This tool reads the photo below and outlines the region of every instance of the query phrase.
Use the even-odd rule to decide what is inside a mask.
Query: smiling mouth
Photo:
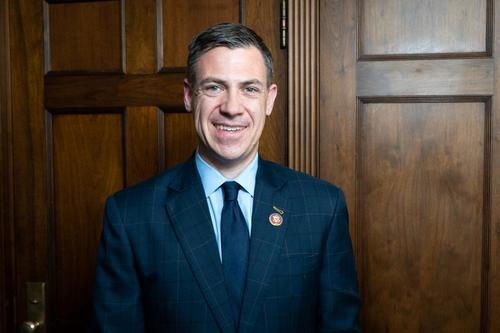
[[[242,126],[232,126],[217,124],[215,124],[216,129],[228,132],[237,132],[242,130],[246,127]]]

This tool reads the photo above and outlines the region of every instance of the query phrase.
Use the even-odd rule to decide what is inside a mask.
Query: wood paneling
[[[122,72],[121,13],[120,1],[101,1],[97,2],[67,3],[48,4],[48,11],[48,38],[45,52],[48,60],[47,71],[59,72],[57,71],[118,72]]]
[[[178,94],[168,103],[154,102],[147,97],[143,107],[129,106],[126,110],[126,163],[127,167],[126,186],[130,186],[155,174],[162,170],[164,166],[163,139],[162,133],[163,123],[162,117],[163,113],[155,107],[149,106],[164,104],[181,105],[181,95]],[[157,37],[157,0],[129,0],[124,3],[125,9],[126,65],[126,73],[131,74],[152,74],[157,72]],[[182,78],[178,76],[179,84],[171,86],[165,85],[158,87],[158,96],[167,96],[169,91],[179,91],[182,84]],[[130,105],[131,96],[124,96],[125,102]],[[134,93],[137,88],[133,88]]]
[[[289,131],[288,141],[290,149],[288,158],[289,167],[317,176],[317,155],[318,97],[318,70],[317,61],[319,48],[317,44],[318,32],[318,10],[316,1],[305,1],[295,0],[288,3],[289,23],[290,34],[288,59],[290,64],[288,81],[289,97],[288,107]]]
[[[487,8],[487,0],[422,0],[418,1],[410,0],[362,0],[360,15],[360,56],[386,55],[452,53],[487,53],[486,37],[491,26],[488,21]]]
[[[187,46],[196,34],[214,24],[221,22],[239,22],[239,13],[240,11],[239,0],[218,0],[208,1],[186,0],[182,1],[172,0],[161,0],[163,5],[161,11],[162,17],[161,21],[163,30],[162,42],[163,58],[162,68],[177,68],[186,66],[187,52]]]
[[[491,229],[490,238],[487,240],[490,245],[488,252],[491,256],[488,262],[485,262],[489,269],[488,281],[490,287],[490,291],[487,295],[490,304],[487,318],[489,319],[487,328],[492,332],[500,332],[500,317],[499,313],[500,305],[500,207],[500,111],[500,98],[500,83],[497,77],[493,95],[497,97],[492,100],[492,109],[491,122],[489,126],[491,141],[491,145],[485,148],[491,157],[489,164],[489,177],[484,180],[491,197],[489,214],[491,219],[490,231]],[[494,34],[499,40],[500,32],[500,11],[498,8],[498,1],[494,2],[496,7],[494,15],[496,24]],[[500,56],[495,57],[494,69],[496,73],[500,73]],[[500,55],[500,43],[495,40],[493,51],[496,55]]]
[[[259,153],[261,157],[274,161],[283,165],[287,165],[288,141],[288,122],[287,89],[288,81],[287,77],[288,67],[288,55],[286,50],[280,48],[280,37],[279,33],[280,21],[280,1],[254,0],[245,0],[245,9],[242,21],[262,37],[273,55],[274,73],[274,80],[278,86],[278,94],[275,101],[275,105],[271,116],[266,119],[266,124],[262,134],[259,146]]]
[[[55,258],[52,285],[55,290],[55,319],[58,326],[69,331],[78,331],[77,327],[84,328],[86,324],[84,318],[88,317],[90,305],[88,296],[92,293],[94,270],[88,268],[95,266],[95,260],[102,227],[102,210],[106,197],[124,186],[124,169],[122,128],[122,114],[55,114],[53,118],[52,125],[54,206],[54,220],[52,228],[54,236],[53,251]]]
[[[146,106],[156,105],[172,109],[183,110],[183,73],[163,73],[165,74],[142,75],[116,75],[62,76],[46,76],[45,81],[45,103],[48,108],[97,107]]]
[[[500,21],[498,0],[456,1],[425,0],[421,1],[336,1],[320,0],[319,81],[320,176],[338,184],[345,190],[351,218],[350,228],[355,245],[363,302],[362,321],[365,332],[498,332],[500,328],[498,309],[500,305],[500,139],[500,119],[498,78],[498,28],[493,34],[493,17]]]
[[[127,73],[136,74],[151,74],[156,72],[157,66],[157,33],[156,25],[157,21],[156,8],[156,0],[127,0],[125,3],[125,18],[126,70]]]
[[[483,221],[484,197],[485,141],[486,112],[484,103],[457,103],[363,104],[360,117],[360,157],[358,205],[360,224],[362,225],[363,283],[365,305],[365,320],[374,324],[369,329],[374,332],[480,332],[483,231],[490,221]],[[413,320],[407,320],[410,312]]]
[[[356,209],[354,209],[355,195],[355,149],[356,143],[354,133],[356,133],[356,45],[356,23],[357,1],[320,1],[319,14],[319,22],[338,22],[338,24],[321,24],[320,29],[319,43],[322,50],[319,54],[320,71],[319,76],[319,117],[319,176],[341,187],[345,194],[351,221],[350,229],[356,251],[358,246]]]
[[[493,91],[494,74],[493,69],[493,58],[486,59],[429,60],[423,60],[390,62],[380,61],[360,62],[357,67],[357,96],[393,96],[426,95],[491,95]]]
[[[11,140],[12,134],[11,93],[10,78],[9,28],[9,6],[7,1],[3,1],[0,5],[0,185],[0,265],[2,273],[0,273],[0,332],[8,332],[13,331],[14,297],[13,291],[14,285],[14,280],[13,241],[12,237],[13,219],[13,212],[12,208],[13,202],[13,185],[12,152]]]
[[[21,0],[19,1],[9,1],[10,15],[11,90],[12,134],[13,163],[14,177],[13,209],[15,222],[15,236],[16,276],[15,295],[17,300],[16,307],[16,326],[21,321],[26,320],[26,298],[25,281],[47,281],[48,273],[47,223],[48,213],[46,148],[45,141],[45,118],[43,100],[43,43],[43,29],[42,25],[43,9],[42,2],[33,0]]]
[[[164,128],[165,140],[165,163],[167,168],[184,161],[191,156],[197,145],[198,139],[194,126],[193,118],[191,113],[165,113],[164,118],[165,124]]]
[[[126,186],[130,186],[142,180],[151,177],[163,169],[164,163],[164,155],[159,153],[160,149],[165,145],[159,140],[160,132],[159,127],[160,119],[159,121],[161,111],[154,107],[128,107],[126,113],[126,161],[127,165]]]

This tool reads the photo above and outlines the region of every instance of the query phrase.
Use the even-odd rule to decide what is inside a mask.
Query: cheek
[[[257,108],[253,109],[255,110],[252,114],[252,116],[254,123],[258,128],[263,127],[266,119],[265,106],[265,104],[259,104]]]
[[[203,115],[199,105],[197,105],[195,109],[193,111],[193,120],[195,129],[199,137],[203,137],[204,136],[203,133],[204,132],[203,125]]]

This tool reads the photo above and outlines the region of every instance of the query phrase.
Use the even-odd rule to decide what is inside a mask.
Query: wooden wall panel
[[[183,1],[171,0],[162,0],[163,5],[161,13],[163,34],[162,43],[163,57],[162,68],[176,68],[186,66],[187,52],[187,46],[196,34],[214,24],[222,22],[240,22],[239,13],[240,11],[239,0],[219,0],[207,1],[187,0]]]
[[[47,44],[45,50],[47,71],[69,71],[122,72],[121,9],[120,1],[99,1],[98,2],[64,3],[48,4],[46,23],[48,20],[48,30],[46,34]]]
[[[355,252],[360,259],[358,236],[357,212],[354,204],[356,195],[355,191],[356,167],[355,159],[356,141],[355,135],[356,131],[356,49],[357,31],[356,15],[358,10],[358,1],[327,1],[320,1],[319,22],[335,22],[339,24],[320,24],[319,44],[321,49],[319,53],[319,126],[319,149],[318,176],[340,186],[344,191],[349,212],[351,236],[353,240]]]
[[[45,76],[45,103],[48,108],[98,107],[148,106],[157,105],[174,109],[183,109],[183,73],[160,73],[162,74],[144,75],[81,75]]]
[[[165,113],[164,117],[165,150],[165,167],[167,168],[184,161],[191,156],[195,149],[198,141],[196,131],[195,131],[193,118],[191,113]]]
[[[360,56],[384,55],[454,53],[487,53],[487,32],[491,27],[488,21],[487,7],[487,0],[363,0],[360,12]]]
[[[489,221],[484,221],[485,195],[485,135],[488,113],[484,103],[415,103],[401,104],[367,103],[360,109],[360,150],[358,196],[357,202],[362,233],[363,264],[364,318],[372,324],[371,331],[446,332],[479,332],[482,306],[486,299],[481,299],[483,271],[482,254],[488,245],[483,239],[483,228],[488,228]],[[408,315],[414,320],[408,322]]]
[[[47,261],[48,255],[47,247],[48,241],[46,225],[48,216],[47,175],[45,118],[43,100],[43,43],[43,2],[34,0],[9,1],[10,18],[11,90],[12,139],[9,143],[13,150],[13,182],[14,192],[12,196],[13,201],[15,258],[16,279],[15,292],[16,300],[15,325],[26,319],[26,296],[25,281],[47,281],[48,271]]]
[[[359,62],[357,69],[357,96],[430,96],[435,95],[439,96],[454,95],[491,95],[493,91],[494,73],[491,69],[494,61],[490,58],[482,59],[456,59],[444,61],[442,59],[436,60],[423,60],[401,61],[367,61]]]
[[[491,139],[491,144],[488,148],[487,152],[491,155],[490,164],[490,179],[485,180],[491,195],[490,208],[491,224],[490,228],[491,232],[488,242],[490,243],[490,250],[491,257],[489,262],[486,262],[489,268],[489,277],[490,293],[487,295],[489,299],[489,309],[487,327],[490,331],[496,333],[500,332],[500,316],[499,312],[500,306],[500,97],[500,81],[498,78],[500,71],[500,56],[495,56],[494,70],[497,75],[495,82],[494,95],[497,98],[492,98],[492,111],[489,135]],[[495,9],[494,13],[495,23],[494,30],[495,39],[500,41],[500,10],[499,1],[495,1]],[[500,55],[500,42],[495,41],[493,48],[493,54]]]
[[[156,72],[157,66],[157,23],[156,0],[127,0],[125,3],[125,33],[126,55],[126,72],[136,74],[151,74]]]
[[[273,55],[274,76],[274,80],[278,87],[278,93],[271,116],[266,119],[266,124],[262,134],[259,146],[259,153],[261,157],[283,165],[287,165],[288,144],[287,140],[288,136],[288,96],[287,91],[288,81],[288,49],[280,49],[280,35],[278,29],[280,25],[280,1],[256,0],[245,0],[245,9],[242,21],[262,37]]]
[[[362,323],[365,332],[500,332],[499,306],[500,302],[500,169],[498,87],[499,25],[492,24],[499,21],[500,8],[498,0],[401,0],[380,0],[340,1],[320,0],[319,59],[319,173],[321,177],[336,183],[345,190],[351,218],[351,232],[355,244],[363,304]],[[299,21],[302,27],[308,23]]]
[[[140,181],[153,176],[163,169],[164,161],[164,155],[161,151],[165,144],[158,139],[161,135],[160,120],[163,112],[154,107],[128,107],[126,113],[126,157],[127,165],[126,186],[130,186]]]
[[[52,228],[55,236],[53,253],[56,253],[53,264],[54,272],[52,288],[55,293],[55,309],[54,318],[60,327],[66,327],[68,332],[76,328],[74,321],[82,320],[89,309],[94,277],[94,270],[88,268],[95,266],[96,251],[102,228],[102,210],[106,197],[124,186],[124,172],[122,114],[54,114],[52,122],[52,133],[54,204],[54,220]],[[85,326],[86,322],[79,322],[80,326]]]
[[[154,175],[164,168],[164,147],[162,131],[163,125],[163,112],[154,107],[156,101],[149,99],[145,101],[144,106],[131,106],[130,95],[123,104],[129,105],[126,110],[126,163],[127,167],[126,186],[130,186],[138,182]],[[157,0],[128,0],[124,2],[126,50],[126,73],[130,75],[153,74],[157,73]],[[178,95],[172,99],[180,104],[182,100],[181,94],[182,76],[177,76],[177,85],[170,87],[161,83],[158,88],[158,96],[166,96],[168,90],[174,91],[178,89]],[[130,92],[135,93],[137,90],[135,86]],[[148,85],[146,90],[151,91],[152,87]]]
[[[14,267],[13,254],[15,253],[12,235],[13,221],[13,179],[12,156],[13,151],[11,146],[12,130],[10,71],[9,32],[9,6],[7,1],[0,2],[0,185],[0,265],[2,273],[0,273],[0,332],[9,332],[14,331],[13,323],[14,313]]]

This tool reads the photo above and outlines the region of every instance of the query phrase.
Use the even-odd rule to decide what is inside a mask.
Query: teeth
[[[221,125],[216,125],[216,127],[217,129],[226,131],[231,132],[235,132],[243,129],[243,127],[232,127]]]

